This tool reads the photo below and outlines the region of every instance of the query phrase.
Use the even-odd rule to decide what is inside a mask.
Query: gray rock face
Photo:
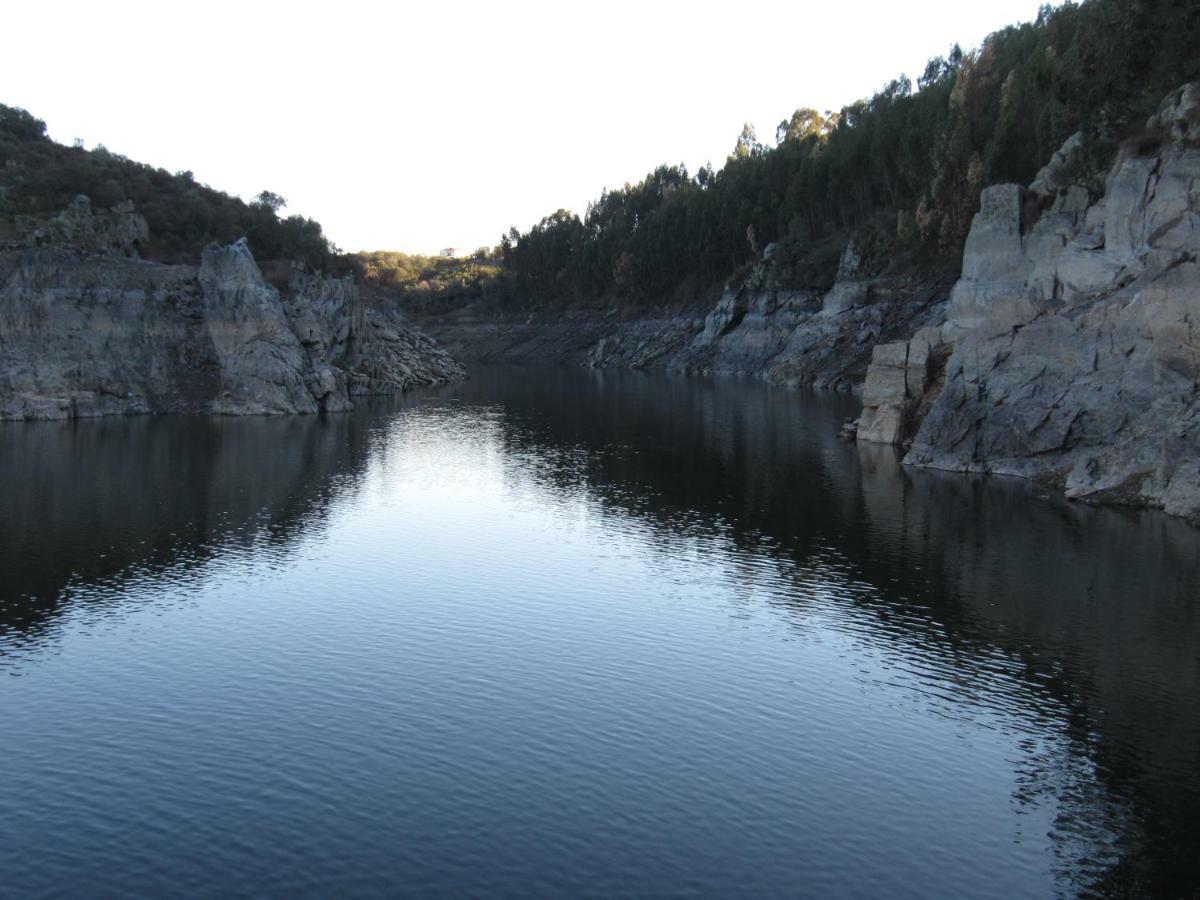
[[[696,312],[685,310],[668,318],[612,324],[606,329],[589,356],[589,364],[600,367],[657,368],[690,374],[752,376],[785,385],[851,389],[861,383],[877,342],[903,338],[925,324],[940,324],[945,304],[945,285],[885,279],[837,282],[829,293],[780,289],[773,281],[771,265],[760,263],[742,285],[728,287],[696,328]],[[830,305],[829,297],[858,292],[871,302],[851,302],[837,309]]]
[[[199,267],[163,265],[120,255],[106,255],[61,245],[0,252],[0,419],[61,418],[151,412],[245,414],[309,413],[347,409],[357,395],[391,392],[461,377],[463,369],[432,342],[402,321],[364,306],[352,281],[321,278],[294,270],[286,295],[265,282],[245,242],[206,248]]]
[[[42,221],[31,217],[22,218],[18,225],[23,234],[16,243],[20,246],[34,246],[64,244],[86,251],[136,256],[138,244],[148,240],[148,228],[145,219],[134,211],[133,203],[126,201],[110,209],[93,209],[89,197],[79,194],[65,210],[49,220]]]
[[[1080,201],[1080,189],[1060,185],[1053,204],[1034,224],[1021,227],[1022,191],[1015,185],[988,188],[967,244],[962,278],[954,289],[942,335],[953,347],[942,389],[920,425],[905,463],[935,468],[1017,475],[1054,481],[1073,498],[1152,505],[1200,521],[1200,199],[1200,153],[1195,140],[1200,120],[1200,85],[1188,85],[1170,96],[1148,126],[1168,136],[1153,156],[1120,156],[1108,177],[1104,196],[1089,206]],[[896,381],[895,366],[885,358],[867,382]],[[892,433],[887,422],[863,437],[886,440]]]
[[[951,293],[947,319],[948,337],[977,329],[999,304],[1022,301],[1032,268],[1031,258],[1025,251],[1021,229],[1022,190],[1018,185],[1004,184],[987,188],[981,193],[980,211],[976,214],[965,246],[962,276]]]
[[[1053,155],[1049,163],[1041,169],[1029,187],[1030,192],[1045,197],[1052,197],[1062,189],[1070,186],[1070,170],[1083,148],[1083,132],[1076,132]]]
[[[1164,99],[1157,113],[1150,123],[1152,128],[1157,127],[1163,129],[1169,140],[1194,142],[1200,139],[1200,82],[1194,82],[1181,86]]]
[[[941,325],[950,283],[901,279],[861,279],[852,248],[843,257],[842,271],[851,281],[836,283],[831,293],[853,290],[870,299],[833,310],[828,302],[829,293],[783,289],[776,283],[770,246],[742,283],[728,286],[714,303],[701,300],[680,308],[624,319],[616,311],[572,309],[547,319],[531,317],[518,321],[489,319],[483,311],[469,308],[421,323],[442,343],[463,358],[491,361],[574,364],[602,368],[645,368],[692,374],[750,376],[785,385],[851,389],[862,383],[876,343],[907,338],[924,325]]]
[[[783,291],[773,281],[769,251],[741,285],[732,285],[717,299],[630,320],[611,312],[572,310],[551,320],[498,321],[472,311],[430,323],[436,334],[474,358],[653,368],[701,374],[746,374],[789,385],[852,387],[864,380],[860,440],[909,446],[906,464],[935,468],[1008,474],[1054,481],[1074,498],[1151,505],[1200,522],[1200,128],[1200,83],[1173,91],[1146,127],[1162,144],[1146,155],[1125,150],[1115,162],[1099,198],[1071,180],[1083,139],[1072,135],[1029,187],[998,185],[985,190],[966,246],[961,275],[947,297],[946,284],[861,276],[854,248],[846,249],[834,288],[826,294]]]
[[[877,345],[864,384],[862,396],[863,410],[858,423],[856,436],[858,440],[894,445],[906,442],[940,390],[945,358],[943,342],[938,328],[927,327],[920,330],[911,340]]]
[[[824,297],[822,303],[822,314],[826,316],[836,316],[848,310],[869,304],[871,297],[871,281],[860,276],[861,257],[852,243],[848,243],[843,253],[834,285]]]

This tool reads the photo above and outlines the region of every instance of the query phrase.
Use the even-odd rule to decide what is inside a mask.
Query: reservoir
[[[1028,482],[903,469],[891,448],[839,442],[837,429],[858,410],[853,397],[771,389],[761,384],[581,370],[477,368],[470,380],[335,415],[268,418],[147,417],[0,425],[0,896],[192,896],[903,896],[1016,897],[1193,893],[1200,880],[1200,530],[1158,513],[1076,506]]]

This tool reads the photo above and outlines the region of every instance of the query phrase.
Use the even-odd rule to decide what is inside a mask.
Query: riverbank
[[[1200,84],[1188,84],[1170,94],[1139,136],[1123,145],[1106,178],[1098,184],[1080,177],[1081,135],[1070,138],[1030,184],[986,187],[970,232],[957,281],[930,273],[868,277],[853,242],[844,251],[833,288],[824,293],[781,289],[769,246],[755,267],[715,299],[628,315],[617,309],[568,307],[556,313],[498,313],[483,301],[421,320],[424,327],[460,358],[493,362],[544,363],[758,377],[775,384],[862,391],[863,411],[854,429],[858,440],[899,446],[907,466],[1030,477],[1086,502],[1151,506],[1200,524],[1200,207]]]

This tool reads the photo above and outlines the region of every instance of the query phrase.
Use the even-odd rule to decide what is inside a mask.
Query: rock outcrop
[[[859,440],[889,444],[904,444],[909,440],[941,390],[947,352],[939,328],[927,327],[920,330],[911,340],[879,344],[875,348],[862,391],[863,410],[857,424],[856,436]]]
[[[267,284],[244,241],[206,248],[199,266],[165,265],[127,256],[139,230],[131,209],[96,217],[85,202],[75,201],[60,234],[42,230],[32,246],[0,251],[0,419],[66,418],[131,413],[279,414],[345,410],[357,395],[388,393],[460,377],[463,369],[430,339],[393,314],[364,306],[352,280],[323,278],[294,268],[286,292]]]
[[[715,305],[700,319],[695,311],[685,311],[647,331],[645,323],[618,326],[605,335],[603,354],[595,354],[590,363],[605,367],[659,368],[692,374],[756,376],[777,384],[851,390],[862,382],[876,344],[912,334],[918,327],[942,322],[947,286],[936,279],[920,282],[905,278],[869,277],[861,272],[859,255],[851,243],[843,253],[835,282],[827,293],[789,289],[778,284],[772,246],[767,246],[762,258],[739,283],[727,287]]]
[[[1073,137],[1029,188],[1003,184],[986,189],[966,246],[962,276],[952,292],[945,323],[935,339],[952,351],[936,386],[938,393],[919,420],[905,463],[916,466],[1014,475],[1053,481],[1077,499],[1155,506],[1200,521],[1200,86],[1193,83],[1173,93],[1146,126],[1149,137],[1122,151],[1109,173],[1102,196],[1092,201],[1085,187],[1070,183],[1070,161],[1079,144]],[[924,333],[905,345],[883,352],[867,378],[870,412],[860,423],[859,438],[900,444],[909,435],[897,422],[913,404],[912,392],[897,363],[930,337]]]
[[[480,307],[453,311],[428,322],[433,333],[467,357],[500,361],[550,362],[721,375],[752,375],[780,384],[863,389],[863,412],[854,429],[860,440],[904,446],[908,465],[1020,476],[1057,483],[1074,499],[1156,506],[1200,522],[1200,154],[1200,83],[1173,91],[1140,135],[1123,148],[1103,183],[1088,178],[1083,135],[1072,135],[1027,187],[1008,183],[983,190],[957,281],[868,275],[853,244],[846,248],[831,291],[790,291],[777,283],[770,247],[742,281],[729,285],[714,303],[703,298],[647,315],[571,307],[558,316],[514,319]]]
[[[494,317],[480,307],[468,307],[421,323],[455,355],[479,361],[581,365],[597,368],[633,368],[702,375],[758,377],[776,384],[850,390],[862,384],[875,344],[907,337],[923,326],[942,324],[950,280],[863,276],[853,247],[844,252],[838,278],[829,292],[794,290],[779,284],[771,245],[743,278],[725,288],[715,302],[702,297],[682,306],[625,316],[620,311],[571,308],[551,316],[528,315],[518,320]]]
[[[125,201],[110,209],[94,208],[86,195],[78,195],[61,213],[47,219],[27,216],[19,217],[18,228],[20,237],[12,243],[12,247],[28,247],[48,245],[67,245],[86,252],[138,256],[138,246],[148,240],[149,234],[146,219],[135,211],[132,202]]]

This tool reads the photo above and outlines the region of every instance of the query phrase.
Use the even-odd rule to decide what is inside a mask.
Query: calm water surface
[[[0,425],[0,896],[226,896],[230,895],[1028,897],[1087,894],[1193,895],[1200,875],[1200,533],[1161,515],[1073,507],[1023,484],[902,471],[890,450],[841,444],[833,435],[851,402],[738,384],[552,370],[478,371],[470,382],[338,417],[273,419],[140,419]]]

